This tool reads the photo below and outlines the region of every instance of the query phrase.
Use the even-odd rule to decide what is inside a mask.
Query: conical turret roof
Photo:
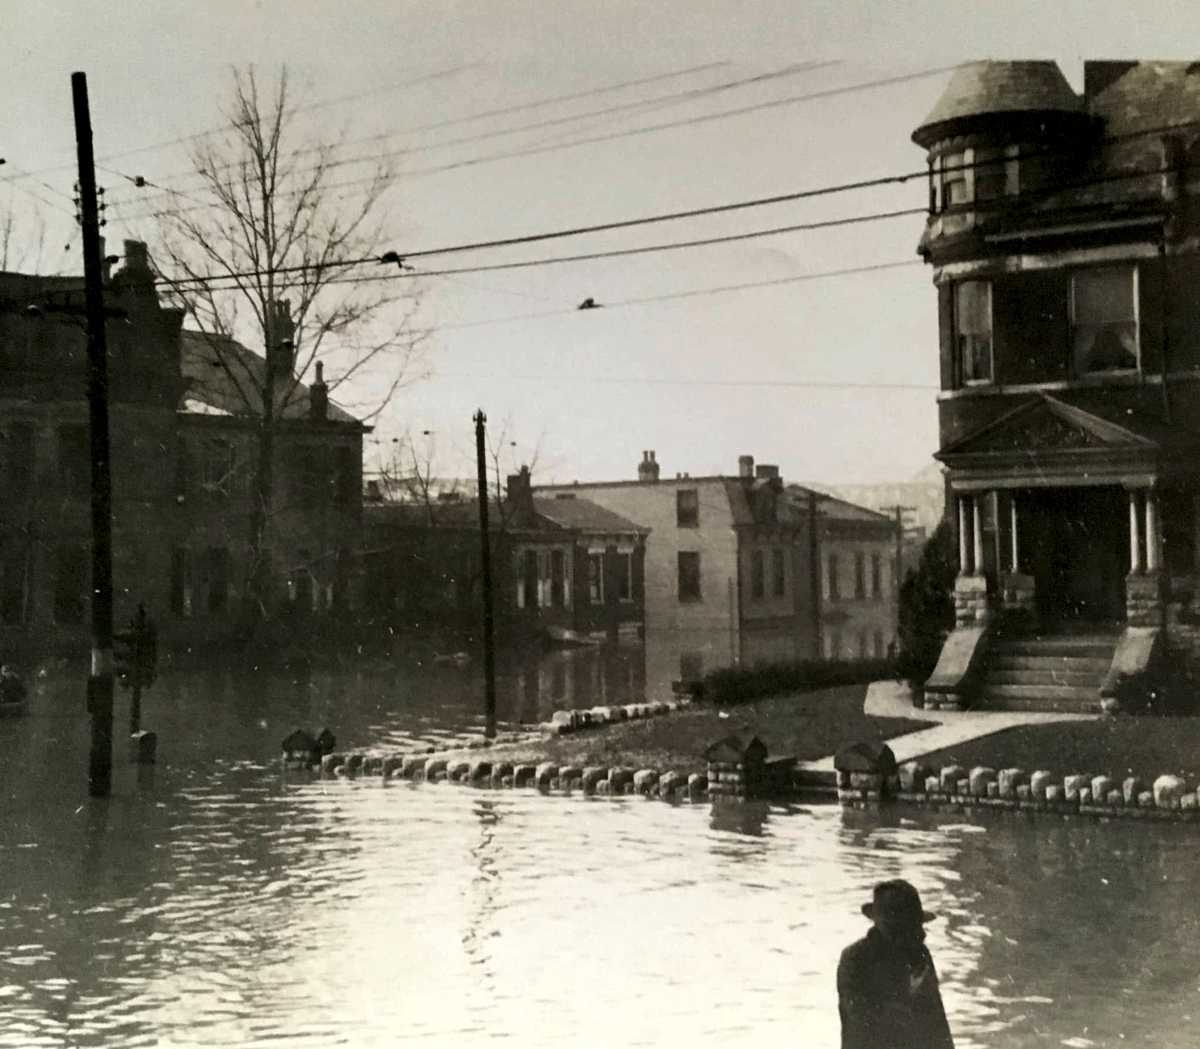
[[[937,104],[913,134],[913,140],[926,148],[947,134],[952,124],[994,114],[1038,113],[1078,114],[1083,112],[1082,100],[1074,93],[1056,63],[1049,61],[978,61],[961,66],[955,71]]]

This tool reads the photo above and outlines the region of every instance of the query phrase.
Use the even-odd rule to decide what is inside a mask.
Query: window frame
[[[601,606],[605,604],[605,553],[601,550],[589,550],[587,555],[588,567],[588,587],[589,603],[594,606]]]
[[[855,600],[861,600],[865,599],[867,595],[866,580],[866,557],[863,551],[857,550],[854,556],[854,564]]]
[[[682,550],[677,552],[677,595],[679,603],[684,604],[699,603],[703,601],[702,570],[701,555],[699,551],[686,551]],[[684,565],[694,566],[694,576],[691,568],[685,576]],[[685,579],[694,586],[689,586],[685,591]]]
[[[676,490],[676,523],[678,528],[699,528],[699,490],[695,488],[681,488]],[[691,506],[685,507],[684,503],[689,500],[693,502]]]
[[[872,595],[875,599],[883,596],[883,560],[882,555],[878,552],[873,552],[871,556]]]
[[[777,547],[772,549],[772,592],[774,597],[786,597],[787,591],[787,574],[785,549]]]
[[[751,579],[751,598],[755,600],[762,600],[766,597],[765,582],[765,554],[761,548],[756,548],[751,551],[750,575]]]
[[[629,603],[633,601],[633,555],[631,551],[618,550],[615,555],[616,559],[617,601],[624,603]]]
[[[1070,272],[1068,284],[1068,314],[1070,333],[1071,375],[1075,378],[1084,378],[1094,376],[1140,374],[1142,370],[1140,296],[1140,267],[1136,261],[1115,262],[1076,268]],[[1131,278],[1129,287],[1132,310],[1132,320],[1118,323],[1132,323],[1133,328],[1135,364],[1131,366],[1116,368],[1085,369],[1080,367],[1076,345],[1077,331],[1081,326],[1077,320],[1078,302],[1077,282],[1080,278],[1127,270]]]
[[[952,303],[954,360],[957,385],[961,388],[967,388],[993,385],[995,381],[995,351],[994,302],[993,282],[989,279],[968,279],[954,282],[952,286]],[[986,288],[987,340],[987,376],[983,378],[975,377],[968,378],[964,350],[963,338],[979,338],[982,333],[963,331],[961,316],[963,312],[960,302],[960,290],[975,285]]]

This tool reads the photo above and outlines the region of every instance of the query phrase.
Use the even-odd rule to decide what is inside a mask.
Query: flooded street
[[[0,1046],[353,1046],[424,1045],[837,1046],[834,974],[838,950],[866,929],[858,910],[876,879],[904,875],[942,917],[928,928],[958,1046],[1192,1047],[1200,997],[1193,949],[1199,912],[1190,865],[1198,840],[1193,827],[994,819],[984,828],[961,816],[842,813],[836,806],[694,805],[364,780],[321,780],[279,769],[278,742],[294,725],[331,725],[345,745],[401,745],[476,724],[471,674],[443,666],[400,676],[379,666],[353,678],[174,674],[147,694],[145,723],[160,733],[160,765],[140,781],[119,739],[114,796],[105,803],[86,800],[86,726],[77,682],[41,687],[28,717],[0,721],[4,818],[0,831]]]

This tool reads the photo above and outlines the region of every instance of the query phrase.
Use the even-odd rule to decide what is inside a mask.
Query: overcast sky
[[[186,187],[187,145],[161,143],[217,126],[231,64],[255,63],[266,74],[288,62],[306,103],[362,96],[306,112],[310,133],[360,137],[472,116],[444,128],[396,135],[393,148],[409,148],[380,220],[400,252],[709,206],[918,169],[925,158],[908,137],[934,103],[950,74],[927,72],[978,58],[1054,58],[1078,88],[1083,58],[1190,58],[1180,48],[1200,38],[1200,5],[1192,3],[908,3],[582,0],[466,3],[383,0],[66,4],[5,0],[0,120],[0,200],[30,229],[39,211],[48,229],[42,268],[78,272],[82,266],[72,217],[73,133],[69,76],[74,69],[88,73],[97,158],[119,172]],[[507,423],[506,466],[537,456],[537,480],[632,477],[643,449],[654,448],[665,474],[733,472],[741,452],[780,465],[786,477],[834,483],[905,479],[928,464],[936,443],[936,308],[928,270],[914,262],[922,220],[915,216],[664,253],[425,281],[422,321],[438,328],[430,344],[431,378],[404,391],[383,413],[367,450],[368,467],[391,453],[392,439],[411,430],[443,473],[471,474],[472,411],[483,406],[497,431]],[[455,266],[640,246],[922,206],[926,188],[919,179],[908,184],[454,258]],[[154,235],[144,222],[124,224],[113,207],[106,236]],[[780,104],[670,128],[621,134],[769,102]],[[803,281],[807,274],[907,262],[912,265]],[[101,171],[111,199],[131,199],[132,185]],[[908,81],[814,98],[801,97],[912,74]],[[492,116],[479,115],[574,93],[585,97]],[[699,95],[697,90],[768,74],[757,83]],[[572,308],[589,296],[606,308],[583,312]],[[373,390],[345,391],[342,397],[369,400]],[[804,61],[827,65],[784,74]]]

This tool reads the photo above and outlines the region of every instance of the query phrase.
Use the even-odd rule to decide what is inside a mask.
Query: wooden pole
[[[483,636],[485,684],[485,734],[489,739],[496,735],[496,696],[494,640],[494,613],[488,511],[488,491],[485,434],[486,415],[480,409],[474,416],[476,443],[478,491],[481,544],[481,575],[484,619]]]
[[[92,624],[91,668],[88,683],[88,709],[91,716],[91,739],[89,761],[89,794],[101,798],[111,793],[113,700],[113,614],[110,453],[108,421],[108,382],[99,221],[86,73],[74,72],[71,78],[78,161],[88,346],[88,391],[91,469],[92,582],[90,603]]]

